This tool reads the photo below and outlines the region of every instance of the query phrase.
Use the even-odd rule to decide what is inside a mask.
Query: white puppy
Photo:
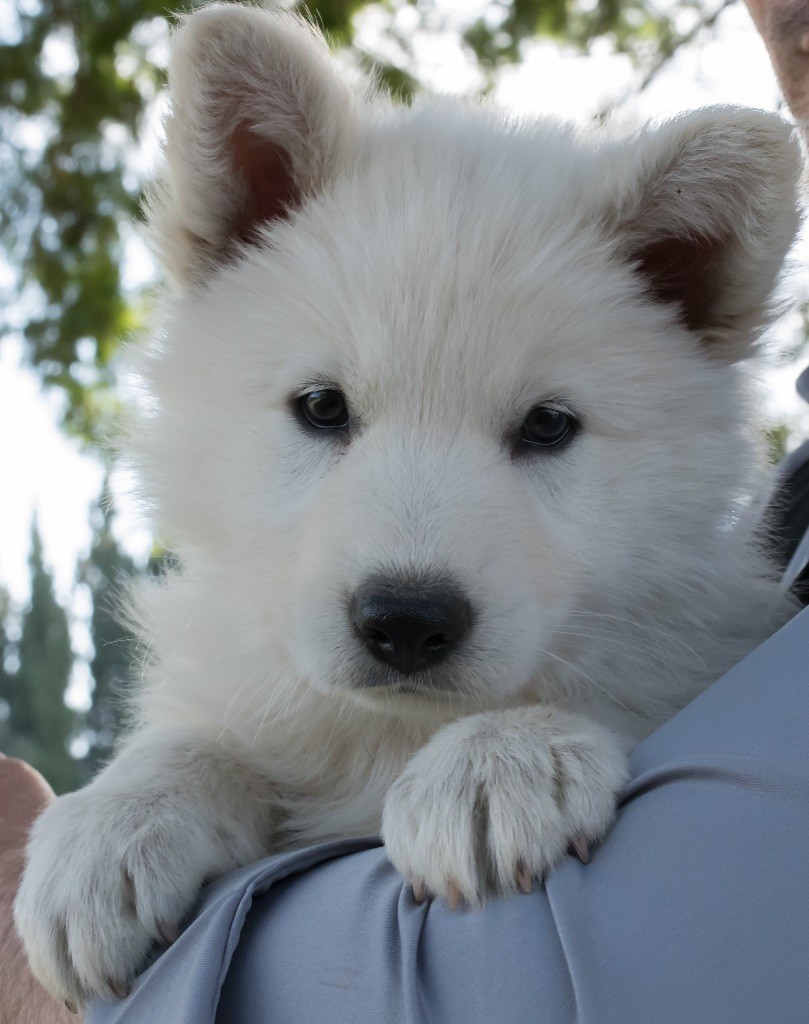
[[[204,880],[271,852],[337,837],[382,831],[392,861],[417,892],[478,905],[488,893],[530,888],[572,845],[580,850],[608,829],[626,772],[626,750],[777,628],[793,611],[756,541],[745,499],[760,486],[755,416],[743,361],[769,318],[773,290],[796,227],[797,147],[777,116],[732,108],[705,109],[632,134],[599,128],[587,133],[546,120],[518,123],[483,105],[428,100],[411,109],[351,93],[316,35],[292,16],[227,4],[186,17],[174,35],[164,172],[150,202],[150,221],[173,286],[142,368],[151,403],[132,441],[157,510],[157,527],[178,554],[182,570],[142,588],[134,613],[148,643],[134,731],[110,766],[86,789],[59,799],[36,823],[15,914],[35,971],[47,988],[72,1003],[126,986],[157,940],[170,938]]]

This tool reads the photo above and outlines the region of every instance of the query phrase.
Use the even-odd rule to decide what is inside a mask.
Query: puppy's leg
[[[117,759],[87,788],[56,800],[35,823],[28,846],[28,862],[15,907],[15,918],[36,976],[55,996],[77,1006],[91,994],[122,994],[154,944],[170,942],[203,881],[261,857],[267,850],[272,824],[272,789],[244,749],[234,741],[182,730],[169,730],[136,736]]]
[[[472,905],[483,903],[487,890],[503,893],[519,888],[526,892],[572,844],[581,852],[606,831],[614,818],[616,795],[628,775],[622,741],[602,727],[581,716],[553,709],[535,707],[476,715],[447,726],[413,757],[388,793],[383,818],[383,835],[391,861],[412,885],[418,898],[425,891],[446,898],[453,908],[462,897]]]

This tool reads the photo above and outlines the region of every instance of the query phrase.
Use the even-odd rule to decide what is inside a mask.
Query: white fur
[[[150,404],[132,439],[162,533],[179,555],[182,570],[142,586],[133,614],[148,646],[136,703],[137,727],[114,762],[83,792],[60,799],[36,824],[15,914],[35,971],[51,992],[75,1001],[129,980],[163,927],[179,920],[202,880],[269,851],[382,829],[392,860],[408,880],[442,896],[458,891],[471,902],[515,888],[519,871],[541,876],[575,838],[597,839],[608,827],[626,770],[624,752],[778,627],[793,612],[754,536],[748,498],[763,487],[754,391],[740,363],[767,322],[773,289],[796,226],[797,148],[776,116],[717,107],[632,133],[596,127],[587,133],[549,121],[518,123],[488,107],[431,99],[410,110],[351,95],[312,33],[291,16],[227,4],[185,18],[175,37],[165,172],[150,201],[151,224],[174,285],[141,366]],[[378,669],[355,641],[345,601],[366,578],[381,572],[451,572],[475,605],[475,627],[463,647],[435,672],[441,693],[356,688]],[[659,239],[711,237],[699,328],[681,326],[677,306],[656,300],[635,266]],[[356,425],[347,445],[301,431],[289,398],[325,381],[344,389]],[[510,438],[529,409],[549,400],[581,418],[581,434],[560,453],[514,457]],[[253,225],[252,212],[267,208],[259,156],[277,147],[295,190],[291,216]]]

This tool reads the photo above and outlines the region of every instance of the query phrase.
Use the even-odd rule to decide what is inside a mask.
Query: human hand
[[[8,1024],[76,1024],[77,1018],[56,1002],[32,976],[13,921],[13,904],[25,861],[25,846],[29,829],[36,818],[54,799],[54,794],[42,776],[23,761],[6,757],[0,752],[0,1020]]]

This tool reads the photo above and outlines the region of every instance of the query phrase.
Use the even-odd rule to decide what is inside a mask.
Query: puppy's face
[[[285,646],[298,673],[314,687],[392,708],[465,698],[483,706],[501,703],[530,688],[555,698],[572,686],[598,686],[571,652],[603,645],[605,616],[625,617],[696,572],[731,514],[745,476],[744,401],[736,359],[757,325],[794,225],[793,216],[774,212],[794,180],[793,156],[778,122],[759,114],[701,115],[630,142],[587,142],[554,125],[520,133],[488,116],[440,107],[342,126],[338,111],[320,112],[329,132],[347,137],[324,182],[278,216],[257,217],[247,245],[228,246],[199,284],[171,306],[167,343],[151,374],[162,405],[155,432],[166,468],[159,496],[170,532],[218,572],[241,572],[249,598],[262,605],[268,638]],[[760,161],[767,161],[770,186],[754,265],[745,265],[751,220],[740,217]],[[255,160],[268,162],[267,147],[246,156],[240,134],[234,158],[250,188]],[[250,11],[269,35],[290,23]],[[732,170],[705,176],[707,152]],[[743,128],[749,151],[742,153],[735,135]]]

